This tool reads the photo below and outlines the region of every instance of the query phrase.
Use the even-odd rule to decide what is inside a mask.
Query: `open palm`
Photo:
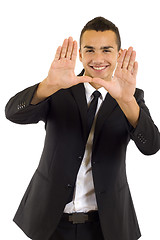
[[[55,56],[55,58],[51,65],[48,75],[47,80],[49,85],[54,86],[58,89],[64,88],[68,88],[81,82],[90,82],[91,78],[85,76],[77,77],[74,72],[77,54],[77,42],[73,40],[71,36],[69,39],[65,39],[63,43],[63,45],[58,47]]]
[[[93,79],[93,83],[94,82],[106,88],[106,89],[110,94],[111,96],[117,100],[124,101],[122,102],[127,102],[131,101],[135,92],[136,84],[136,77],[138,69],[138,64],[139,63],[135,62],[136,52],[132,50],[134,49],[131,47],[127,50],[122,51],[121,55],[118,60],[117,67],[114,75],[111,81],[107,81],[100,79]]]

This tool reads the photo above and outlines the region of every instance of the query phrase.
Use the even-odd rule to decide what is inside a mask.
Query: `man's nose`
[[[95,64],[100,64],[104,63],[104,59],[101,53],[95,53],[93,59],[92,63],[93,62]]]

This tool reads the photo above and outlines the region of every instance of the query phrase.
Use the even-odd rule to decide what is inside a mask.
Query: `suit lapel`
[[[82,124],[84,140],[86,141],[87,125],[87,102],[86,98],[85,89],[83,83],[80,83],[80,84],[73,86],[71,89],[73,96],[78,106],[80,114]]]
[[[96,122],[94,136],[93,147],[93,149],[95,145],[98,138],[98,136],[102,128],[103,124],[106,119],[107,118],[108,118],[117,105],[117,103],[115,99],[111,97],[111,96],[108,92],[103,103],[102,104],[98,113]]]

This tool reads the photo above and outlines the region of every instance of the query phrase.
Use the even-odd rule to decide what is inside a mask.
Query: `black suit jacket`
[[[59,222],[65,206],[72,198],[78,171],[84,154],[86,142],[86,128],[87,106],[84,85],[79,84],[68,89],[63,89],[57,92],[39,104],[35,105],[30,104],[33,95],[38,85],[38,84],[24,90],[13,97],[8,103],[6,107],[6,117],[13,122],[21,124],[37,123],[41,120],[45,121],[46,135],[43,152],[38,167],[35,172],[26,191],[14,218],[15,223],[31,238],[35,240],[48,240]],[[140,107],[140,114],[137,127],[134,130],[129,123],[115,100],[108,93],[99,111],[96,123],[94,136],[92,157],[91,161],[95,191],[102,230],[106,240],[136,240],[141,236],[133,204],[126,176],[126,149],[131,138],[142,153],[148,155],[156,153],[160,147],[160,135],[158,130],[152,120],[147,107],[144,102],[142,90],[136,89],[135,96]]]

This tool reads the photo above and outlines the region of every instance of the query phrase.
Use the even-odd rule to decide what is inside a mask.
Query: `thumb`
[[[106,81],[100,78],[93,78],[92,81],[94,83],[101,86],[102,87],[103,87],[108,91],[110,86],[110,82],[108,81]]]

